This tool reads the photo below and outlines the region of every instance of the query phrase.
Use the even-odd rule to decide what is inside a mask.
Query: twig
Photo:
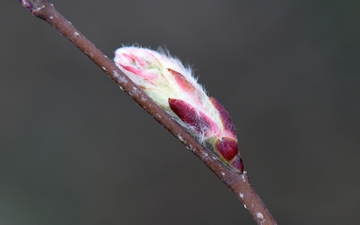
[[[234,170],[227,167],[209,150],[205,148],[184,129],[177,123],[162,109],[155,103],[120,70],[116,66],[111,60],[98,49],[67,20],[56,10],[52,4],[45,0],[20,0],[23,6],[30,11],[33,15],[46,21],[66,37],[96,64],[115,82],[152,116],[187,147],[191,151],[219,177],[234,193],[253,217],[257,224],[271,225],[276,224],[274,219],[262,201],[253,188],[250,182],[246,171],[241,174]]]

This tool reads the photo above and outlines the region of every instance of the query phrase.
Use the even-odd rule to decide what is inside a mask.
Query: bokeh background
[[[253,185],[280,224],[357,224],[360,219],[360,61],[360,1],[280,1],[208,1],[202,0],[132,1],[66,1],[54,0],[55,7],[111,58],[115,49],[123,45],[137,44],[155,49],[165,46],[184,62],[192,66],[209,93],[221,101],[231,115],[237,128],[241,152]],[[251,217],[228,188],[189,151],[153,119],[86,57],[49,25],[33,16],[20,5],[17,0],[3,2],[0,12],[0,223],[8,225],[27,224],[82,224],[87,225],[110,224],[255,224]]]

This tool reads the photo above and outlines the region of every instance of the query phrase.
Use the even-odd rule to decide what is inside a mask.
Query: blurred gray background
[[[360,1],[207,1],[203,0],[131,1],[54,1],[55,7],[112,59],[115,48],[136,43],[154,49],[165,45],[171,53],[192,66],[209,93],[223,103],[235,122],[242,156],[253,184],[279,224],[357,224],[360,219],[360,116]],[[60,225],[69,224],[97,225],[102,224],[256,224],[238,200],[217,177],[177,140],[155,121],[86,57],[49,25],[33,16],[20,5],[18,1],[3,1],[0,17],[0,224]]]

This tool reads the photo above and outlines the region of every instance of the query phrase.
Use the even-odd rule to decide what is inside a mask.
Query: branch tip
[[[19,0],[19,1],[22,5],[22,6],[28,10],[32,13],[33,13],[44,8],[45,8],[46,4],[51,4],[46,0]]]

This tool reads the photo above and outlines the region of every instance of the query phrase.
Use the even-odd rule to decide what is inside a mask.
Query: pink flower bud
[[[141,88],[175,120],[197,138],[205,145],[205,142],[211,145],[214,151],[225,164],[234,168],[242,174],[244,167],[238,149],[237,140],[234,125],[229,115],[223,106],[215,99],[208,96],[202,87],[193,76],[189,68],[185,68],[178,59],[145,48],[133,47],[124,47],[116,50],[114,60],[117,66],[135,83]]]

